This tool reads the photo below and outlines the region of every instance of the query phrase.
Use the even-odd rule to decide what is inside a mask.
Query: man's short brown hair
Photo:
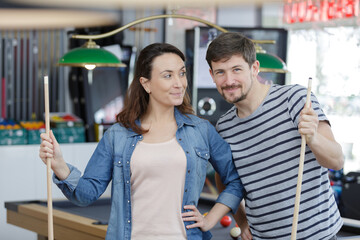
[[[216,62],[222,60],[226,60],[230,59],[234,55],[241,55],[244,59],[249,65],[249,68],[256,60],[256,51],[254,43],[248,38],[241,33],[233,32],[227,32],[221,34],[211,42],[207,50],[206,59],[211,69],[212,69],[211,62]]]

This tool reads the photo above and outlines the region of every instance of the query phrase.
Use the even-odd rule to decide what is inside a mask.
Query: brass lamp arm
[[[109,32],[101,34],[95,35],[73,35],[72,38],[81,39],[85,39],[94,40],[103,38],[108,37],[124,30],[140,23],[153,20],[165,18],[179,18],[186,19],[202,23],[217,29],[222,32],[228,32],[227,30],[217,25],[205,20],[195,17],[185,15],[173,14],[165,14],[163,15],[156,15],[142,18],[129,23],[121,27]]]
[[[129,23],[112,31],[106,33],[95,35],[73,35],[70,37],[77,39],[83,39],[88,40],[82,47],[72,50],[63,56],[59,61],[59,65],[66,66],[84,67],[89,66],[93,67],[94,66],[119,67],[123,66],[120,60],[113,54],[97,46],[93,40],[104,38],[111,36],[135,25],[144,22],[152,20],[168,18],[178,18],[190,20],[202,23],[208,26],[216,29],[222,32],[228,32],[228,30],[206,20],[195,17],[185,15],[173,14],[166,14],[162,15],[156,15],[142,18]],[[256,57],[262,65],[259,71],[268,72],[275,72],[286,73],[287,71],[285,63],[280,59],[265,52],[259,44],[264,44],[266,43],[275,44],[275,40],[256,40],[250,39],[255,43],[256,51]]]
[[[101,34],[95,35],[73,35],[70,37],[77,39],[83,39],[94,40],[108,37],[118,33],[124,30],[133,26],[144,22],[158,19],[169,18],[177,18],[186,19],[202,23],[209,26],[214,28],[222,32],[227,32],[229,31],[215,24],[203,19],[191,16],[176,14],[164,14],[162,15],[156,15],[142,18],[129,23],[121,27],[109,32]],[[263,44],[269,43],[270,44],[275,44],[274,40],[252,40],[254,43]]]

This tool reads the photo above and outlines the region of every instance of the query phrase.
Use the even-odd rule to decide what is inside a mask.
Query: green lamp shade
[[[257,52],[256,55],[257,60],[260,62],[260,72],[271,72],[284,73],[288,72],[286,65],[280,58],[271,54],[259,52]]]
[[[76,48],[68,52],[59,60],[58,65],[63,66],[81,67],[85,67],[85,65],[94,65],[98,67],[125,67],[126,65],[121,62],[114,54],[110,52],[100,48],[89,48],[79,47],[81,48]]]

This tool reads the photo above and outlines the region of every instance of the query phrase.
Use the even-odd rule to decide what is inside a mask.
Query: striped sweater
[[[307,89],[299,85],[272,85],[265,99],[255,112],[245,118],[237,118],[235,106],[222,116],[217,123],[217,129],[220,134],[231,146],[234,162],[246,191],[246,214],[254,239],[290,239],[292,225],[301,143],[301,137],[297,129],[300,112],[305,105]],[[297,239],[329,239],[338,232],[342,225],[342,221],[329,182],[327,169],[319,165],[310,149],[306,147],[298,223]],[[328,121],[313,93],[311,99],[312,108],[317,112],[319,121]]]

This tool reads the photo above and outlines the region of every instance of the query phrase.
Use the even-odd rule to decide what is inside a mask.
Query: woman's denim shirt
[[[142,140],[143,136],[123,127],[119,124],[116,124],[106,131],[89,161],[82,177],[80,171],[69,164],[71,172],[67,179],[60,181],[54,175],[53,180],[72,203],[82,206],[89,205],[98,199],[106,189],[112,179],[112,200],[110,218],[106,236],[107,240],[131,240],[131,210],[130,161],[137,142]],[[210,162],[219,175],[226,188],[218,197],[216,202],[226,205],[235,213],[243,197],[244,189],[234,166],[230,147],[219,135],[210,123],[193,115],[183,115],[175,107],[175,116],[178,127],[176,138],[186,155],[187,166],[182,206],[187,205],[193,205],[197,206],[204,184],[208,162]],[[186,229],[187,239],[191,240],[212,238],[210,232],[203,232],[198,228]],[[184,222],[185,226],[194,222]],[[148,206],[151,207],[151,201]]]

